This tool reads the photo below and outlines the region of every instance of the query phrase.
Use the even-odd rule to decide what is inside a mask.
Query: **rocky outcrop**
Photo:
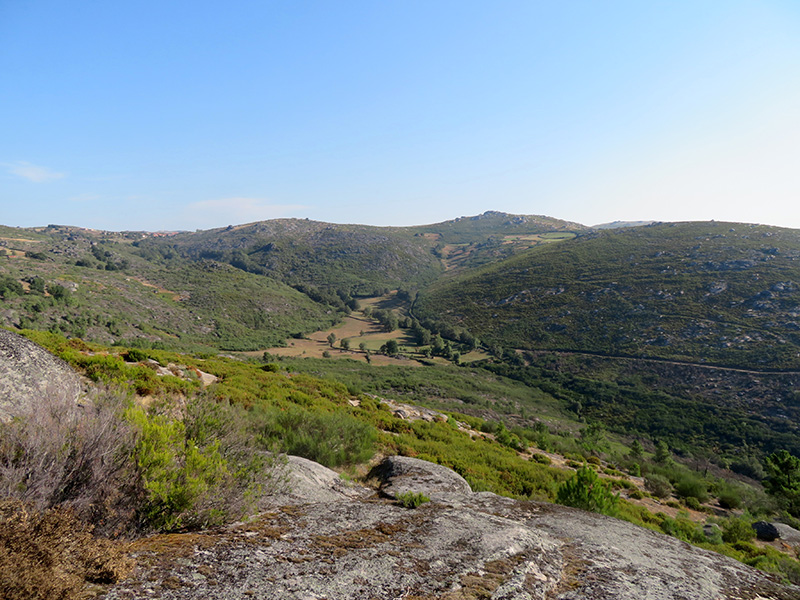
[[[471,493],[471,488],[465,479],[449,468],[426,461],[409,457],[393,456],[387,458],[370,473],[379,478],[382,482],[380,489],[381,494],[392,499],[397,499],[398,495],[410,492],[423,494],[432,500],[447,500],[462,497]]]
[[[759,521],[752,524],[752,527],[755,532],[758,539],[764,541],[772,542],[780,537],[780,533],[773,523],[763,521]]]
[[[14,415],[34,409],[43,396],[57,397],[62,400],[75,401],[84,393],[81,379],[67,364],[28,339],[7,330],[0,329],[0,420],[5,420]]]
[[[109,590],[108,600],[156,598],[189,600],[271,598],[292,600],[377,599],[457,600],[478,599],[647,600],[800,599],[800,588],[782,585],[770,576],[728,558],[613,518],[554,505],[507,499],[487,492],[473,493],[461,485],[459,476],[440,466],[413,459],[391,457],[377,469],[384,495],[403,489],[425,493],[435,499],[413,510],[375,494],[336,491],[338,475],[302,460],[290,459],[294,476],[306,483],[292,491],[295,503],[267,511],[254,520],[211,532],[159,536],[136,543],[139,565],[133,577]],[[320,494],[317,485],[329,491]]]

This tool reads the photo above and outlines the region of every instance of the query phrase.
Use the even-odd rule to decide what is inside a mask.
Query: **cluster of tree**
[[[97,262],[88,257],[81,258],[76,261],[76,266],[93,268],[110,271],[124,270],[130,268],[130,263],[128,259],[115,257],[111,251],[104,249],[98,244],[91,245],[91,254]]]
[[[4,299],[17,295],[22,295],[24,292],[24,288],[20,282],[12,277],[0,275],[0,296]]]
[[[293,288],[309,297],[312,300],[321,304],[326,305],[341,313],[348,314],[352,311],[359,309],[359,304],[357,300],[351,296],[349,292],[341,289],[322,288],[311,284],[300,283],[293,286]]]

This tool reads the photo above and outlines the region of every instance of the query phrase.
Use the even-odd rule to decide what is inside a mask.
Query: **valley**
[[[348,477],[364,477],[373,457],[398,454],[436,462],[462,474],[473,490],[538,501],[563,500],[565,482],[589,469],[604,481],[602,488],[620,495],[607,513],[779,572],[784,579],[800,582],[796,555],[751,539],[747,529],[756,516],[800,525],[793,495],[770,489],[770,462],[783,451],[800,455],[800,231],[737,223],[654,223],[599,230],[547,217],[491,212],[432,225],[384,228],[284,219],[189,233],[108,232],[54,225],[30,229],[0,228],[0,323],[46,347],[96,384],[131,394],[152,413],[135,417],[143,432],[178,418],[165,406],[187,406],[210,399],[227,407],[251,446],[300,455],[338,469]],[[431,421],[405,418],[412,405],[441,414]],[[703,533],[702,525],[746,531],[723,539]],[[353,435],[351,449],[334,449],[333,438]],[[212,453],[194,436],[186,442]],[[178,428],[188,436],[195,426],[186,422]],[[166,532],[178,522],[154,526]]]

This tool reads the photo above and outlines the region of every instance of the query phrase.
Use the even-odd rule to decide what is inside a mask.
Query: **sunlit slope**
[[[280,343],[288,336],[328,326],[338,318],[327,307],[314,302],[307,296],[277,280],[242,271],[227,264],[211,261],[187,261],[178,257],[174,251],[163,254],[143,254],[137,246],[143,234],[120,234],[62,227],[49,227],[36,230],[10,229],[0,232],[0,325],[52,331],[93,341],[185,349],[253,350]]]
[[[166,239],[147,239],[141,245],[142,250],[171,248],[190,260],[207,259],[228,263],[243,270],[276,278],[291,285],[309,285],[345,290],[349,293],[366,294],[406,284],[420,285],[434,280],[443,270],[440,260],[432,253],[432,244],[422,237],[400,229],[352,225],[342,225],[295,219],[280,219],[218,229],[177,235]]]
[[[527,349],[564,349],[618,355],[655,357],[742,367],[800,369],[800,231],[749,224],[700,222],[663,224],[587,234],[576,239],[538,247],[472,273],[443,280],[421,293],[414,309],[419,317],[438,317],[463,325],[490,345]]]

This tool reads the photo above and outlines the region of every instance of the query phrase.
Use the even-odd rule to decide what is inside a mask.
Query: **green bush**
[[[143,527],[165,531],[219,524],[241,517],[251,510],[256,496],[266,491],[264,487],[276,483],[276,459],[256,449],[252,442],[243,437],[242,410],[215,402],[212,398],[201,397],[191,401],[179,419],[166,414],[151,414],[139,407],[130,408],[125,415],[140,433],[133,454],[146,493],[138,512]]]
[[[722,531],[722,537],[725,542],[731,544],[739,542],[747,542],[755,538],[756,534],[748,520],[740,517],[732,517],[721,523]]]
[[[672,518],[664,515],[659,526],[663,532],[682,540],[693,543],[701,543],[706,541],[706,537],[701,527],[695,523],[684,517]]]
[[[687,507],[693,510],[699,511],[702,507],[700,502],[695,496],[690,496],[685,498],[684,502]]]
[[[422,503],[430,502],[430,498],[422,493],[417,493],[409,491],[410,492],[401,493],[396,496],[396,500],[404,507],[410,509],[419,507]]]
[[[706,484],[702,479],[691,474],[686,473],[681,475],[674,485],[675,490],[678,495],[683,498],[694,498],[701,502],[706,502],[709,496]]]
[[[551,465],[552,461],[549,457],[543,454],[535,453],[531,456],[531,460],[540,464],[547,465]]]
[[[559,486],[556,496],[556,503],[614,516],[618,513],[619,495],[612,492],[609,485],[601,480],[594,470],[586,466],[581,466],[573,477]]]
[[[727,509],[737,509],[741,507],[742,503],[741,497],[737,491],[731,487],[723,487],[718,494],[718,499],[720,507]]]
[[[646,476],[645,481],[645,487],[650,493],[659,498],[664,498],[669,496],[672,491],[672,486],[667,478],[656,474]]]
[[[373,455],[377,437],[374,427],[344,412],[326,412],[309,410],[299,407],[291,407],[284,410],[264,407],[256,410],[254,418],[257,423],[257,434],[264,447],[271,448],[277,445],[282,452],[304,457],[329,467],[358,464],[369,460]]]
[[[126,362],[143,362],[149,359],[148,354],[140,349],[133,348],[126,351],[122,356]]]

